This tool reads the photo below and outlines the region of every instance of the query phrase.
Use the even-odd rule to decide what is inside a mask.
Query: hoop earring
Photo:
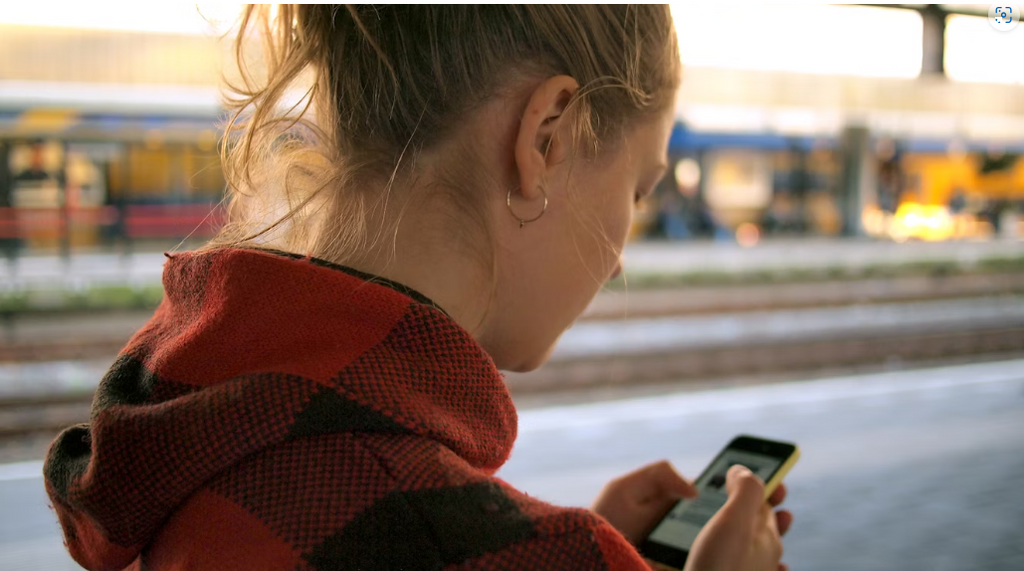
[[[511,194],[513,189],[509,189],[506,202],[509,210],[513,217],[517,219],[519,223],[519,227],[521,228],[526,224],[537,220],[542,217],[545,212],[548,205],[548,197],[546,191],[542,186],[537,186],[543,194],[543,200],[544,198],[542,209],[540,213],[531,219],[525,219],[521,218],[513,211],[511,201]]]

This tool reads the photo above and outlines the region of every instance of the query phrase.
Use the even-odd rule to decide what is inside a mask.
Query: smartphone
[[[741,434],[731,441],[716,457],[697,479],[695,485],[699,494],[697,498],[680,500],[654,528],[640,547],[640,552],[649,559],[668,569],[682,569],[696,537],[703,527],[727,501],[726,474],[733,465],[742,464],[765,481],[765,497],[766,501],[798,459],[801,452],[795,444],[765,439]]]

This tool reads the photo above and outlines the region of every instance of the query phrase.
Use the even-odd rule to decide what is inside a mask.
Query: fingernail
[[[737,474],[742,476],[751,475],[753,474],[751,470],[745,466],[739,464],[735,464],[732,469],[736,469]]]

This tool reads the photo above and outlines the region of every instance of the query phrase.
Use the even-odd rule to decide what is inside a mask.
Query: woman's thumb
[[[726,486],[729,497],[725,507],[753,516],[758,513],[764,502],[764,482],[744,466],[738,464],[732,466],[727,473]]]

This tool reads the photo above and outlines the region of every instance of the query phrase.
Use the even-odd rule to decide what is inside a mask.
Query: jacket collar
[[[250,249],[223,249],[170,255],[163,274],[165,297],[152,319],[131,340],[101,382],[94,401],[90,423],[65,430],[51,446],[43,473],[74,559],[93,568],[122,568],[148,543],[174,509],[216,475],[256,453],[292,439],[332,433],[383,433],[416,435],[442,443],[475,468],[492,475],[508,458],[516,435],[516,414],[503,378],[488,355],[470,335],[428,299],[406,287],[319,260]]]

